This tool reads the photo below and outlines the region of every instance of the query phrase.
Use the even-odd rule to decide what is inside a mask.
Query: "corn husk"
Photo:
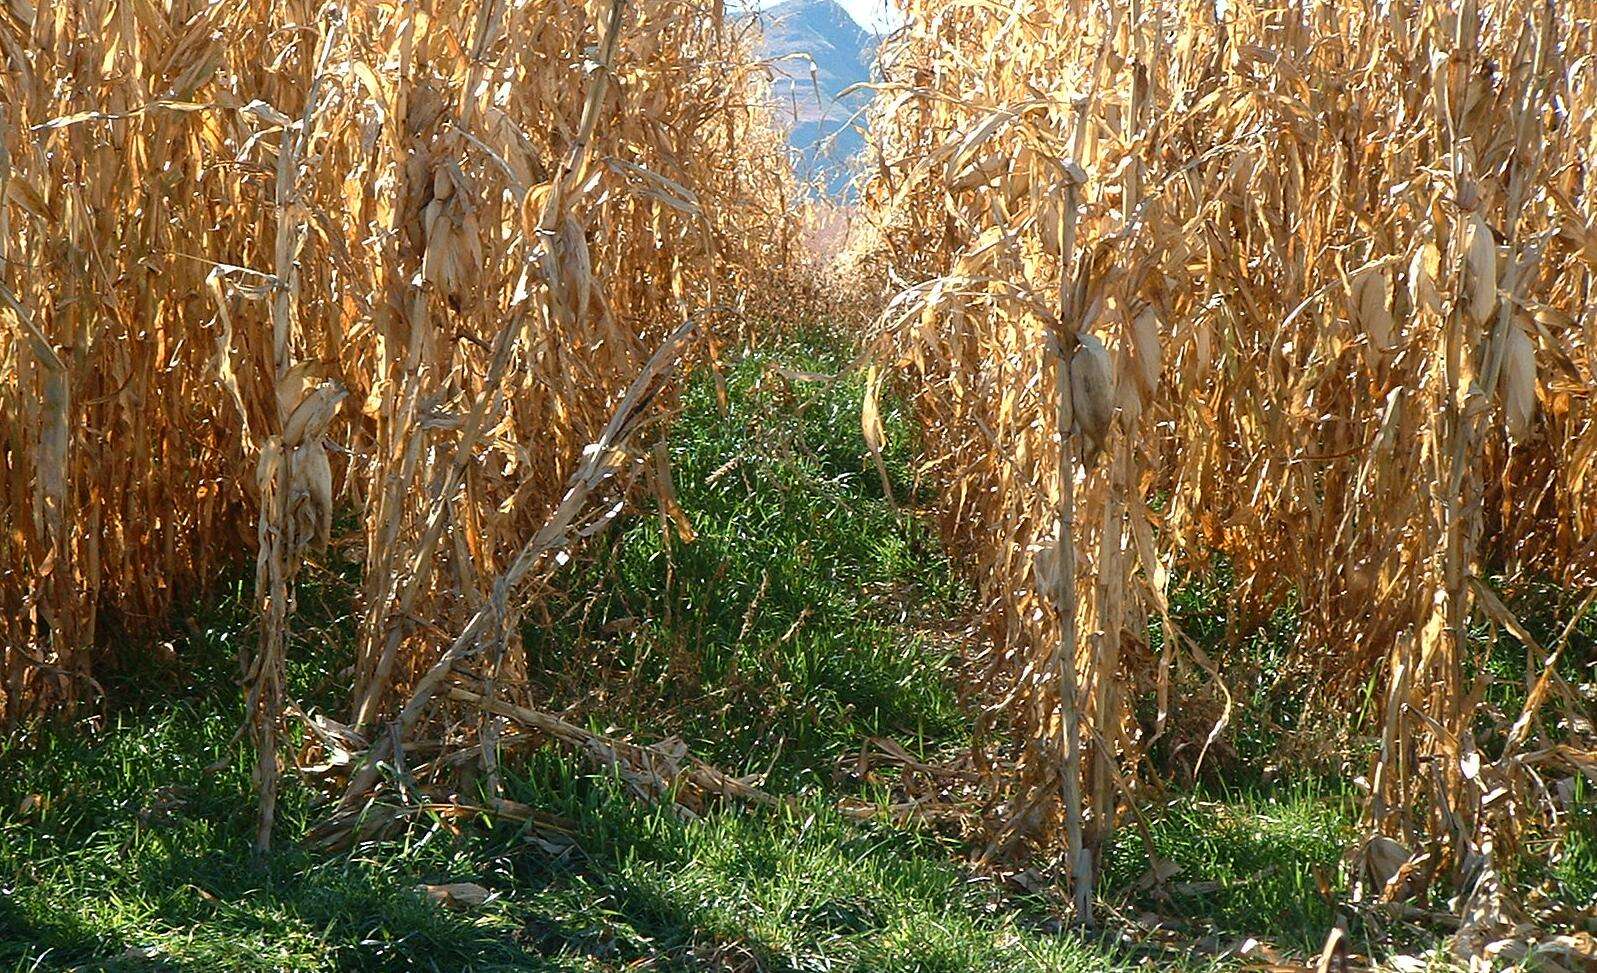
[[[1102,341],[1092,334],[1083,332],[1077,335],[1078,344],[1070,360],[1071,398],[1073,420],[1076,430],[1082,438],[1082,459],[1090,465],[1102,451],[1107,441],[1116,403],[1116,392],[1113,371],[1108,352]]]
[[[1465,237],[1464,291],[1463,300],[1466,312],[1476,327],[1484,327],[1491,318],[1497,302],[1498,264],[1496,243],[1481,213],[1477,211],[1470,216]]]
[[[1523,324],[1517,321],[1509,327],[1497,389],[1502,409],[1504,425],[1509,439],[1516,444],[1525,442],[1531,436],[1537,409],[1537,386],[1536,345]]]
[[[1442,300],[1437,287],[1437,279],[1440,272],[1441,255],[1435,245],[1425,241],[1415,249],[1408,268],[1408,282],[1411,306],[1418,312],[1422,310],[1435,314],[1442,313]]]
[[[1391,306],[1391,282],[1384,268],[1378,265],[1365,268],[1349,280],[1356,323],[1365,336],[1371,351],[1377,355],[1391,352],[1394,335],[1394,319]]]

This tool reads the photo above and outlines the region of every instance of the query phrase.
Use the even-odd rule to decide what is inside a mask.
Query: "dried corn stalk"
[[[1528,765],[1505,761],[1494,778],[1514,800],[1482,807],[1484,776],[1466,771],[1482,684],[1470,681],[1465,624],[1481,605],[1473,578],[1488,570],[1541,571],[1577,587],[1597,581],[1597,416],[1593,415],[1597,212],[1585,174],[1597,160],[1597,80],[1583,68],[1597,52],[1591,10],[1529,2],[1368,4],[1147,2],[1054,8],[1029,0],[981,4],[910,0],[907,27],[886,49],[886,80],[870,116],[876,169],[863,192],[874,233],[860,235],[848,260],[857,272],[908,282],[883,315],[883,354],[917,377],[916,411],[943,482],[945,536],[969,561],[995,611],[988,726],[978,752],[991,765],[993,852],[1076,842],[1069,775],[1079,774],[1086,855],[1095,856],[1141,786],[1150,743],[1162,737],[1184,773],[1202,763],[1230,711],[1225,657],[1191,643],[1173,623],[1165,592],[1174,567],[1199,570],[1220,554],[1235,571],[1234,613],[1243,625],[1295,598],[1303,617],[1294,659],[1314,723],[1346,727],[1354,695],[1374,677],[1385,683],[1370,822],[1408,851],[1429,850],[1428,873],[1466,883],[1487,848],[1553,814],[1528,788]],[[1063,345],[1087,383],[1111,385],[1112,420],[1095,394],[1050,395],[1051,348]],[[1093,466],[1054,461],[1073,429],[1106,455]],[[1050,675],[1062,637],[1072,678]],[[1151,617],[1164,637],[1157,655],[1146,639]]]
[[[449,638],[494,599],[494,582],[550,515],[650,352],[689,316],[722,341],[739,336],[735,308],[778,307],[797,278],[791,174],[781,136],[770,123],[748,25],[725,18],[719,3],[690,0],[427,0],[409,4],[87,0],[0,8],[0,565],[0,720],[65,708],[89,688],[102,617],[133,628],[161,625],[178,593],[195,593],[254,548],[261,627],[249,660],[250,703],[264,800],[260,844],[267,842],[295,573],[328,542],[335,506],[355,509],[362,534],[365,612],[350,707],[362,732],[382,727],[447,650]],[[518,692],[519,650],[510,631],[491,667],[503,693]]]

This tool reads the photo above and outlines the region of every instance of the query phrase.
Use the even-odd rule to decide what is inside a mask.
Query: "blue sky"
[[[862,27],[871,33],[884,34],[900,25],[903,21],[902,13],[893,5],[892,0],[836,0]],[[773,5],[778,0],[743,0],[748,7],[761,8]]]
[[[884,34],[900,25],[903,19],[900,11],[895,8],[889,0],[837,0],[851,16],[868,31]]]

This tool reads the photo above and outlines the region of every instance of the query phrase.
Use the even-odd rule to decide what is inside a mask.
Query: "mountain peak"
[[[779,110],[788,119],[790,143],[801,153],[800,173],[822,175],[835,192],[847,182],[847,161],[863,144],[849,119],[869,98],[868,93],[857,92],[841,102],[838,96],[851,86],[868,80],[877,42],[834,0],[785,0],[761,11],[759,18],[763,34],[763,55],[773,61],[772,95]]]
[[[862,47],[869,42],[869,35],[840,4],[832,0],[783,0],[766,8],[762,14],[768,29],[806,30],[826,36],[840,35],[857,37]]]

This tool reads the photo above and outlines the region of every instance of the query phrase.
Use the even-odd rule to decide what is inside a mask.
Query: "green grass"
[[[1224,557],[1217,554],[1206,572],[1180,575],[1170,593],[1170,607],[1176,624],[1214,659],[1226,659],[1225,682],[1234,695],[1231,719],[1206,756],[1208,783],[1264,785],[1266,768],[1278,762],[1282,736],[1303,730],[1305,673],[1291,671],[1290,663],[1300,629],[1295,600],[1290,598],[1264,618],[1240,619],[1232,616],[1237,604],[1233,568]],[[1190,781],[1210,730],[1223,712],[1223,696],[1212,679],[1199,670],[1191,670],[1186,685],[1176,687],[1199,718],[1177,712],[1176,730],[1156,745],[1152,756],[1168,772]],[[1164,635],[1161,624],[1154,620],[1149,626],[1149,641],[1154,651],[1163,651]],[[1153,700],[1145,700],[1145,723],[1152,724]]]
[[[691,381],[668,442],[679,495],[699,538],[684,544],[648,513],[630,519],[562,582],[575,595],[527,629],[528,662],[538,691],[560,706],[579,700],[591,721],[648,739],[677,732],[699,753],[732,770],[769,772],[767,787],[794,797],[781,811],[721,808],[694,822],[629,799],[614,781],[555,751],[519,754],[506,762],[506,794],[539,809],[538,825],[420,823],[404,836],[330,856],[304,848],[316,795],[290,779],[281,798],[277,851],[262,869],[251,867],[252,787],[238,728],[237,647],[250,637],[248,591],[236,583],[176,625],[175,658],[159,664],[130,652],[127,668],[106,674],[113,706],[82,725],[30,728],[0,742],[0,970],[75,968],[145,970],[603,970],[1116,971],[1227,969],[1192,950],[1260,935],[1303,953],[1315,949],[1335,916],[1319,888],[1346,889],[1340,856],[1354,819],[1352,798],[1329,787],[1206,789],[1148,809],[1156,854],[1182,868],[1163,888],[1138,885],[1150,862],[1134,828],[1121,830],[1099,892],[1119,915],[1153,915],[1180,933],[1173,947],[1115,925],[1095,939],[1058,931],[1064,912],[1056,888],[1024,893],[966,865],[970,850],[952,836],[844,818],[833,807],[840,792],[874,794],[837,778],[838,760],[878,733],[930,755],[955,751],[970,739],[949,632],[972,604],[925,527],[890,508],[858,437],[859,380],[790,384],[768,366],[832,372],[845,363],[834,342],[812,336],[729,365],[725,414],[708,374]],[[290,671],[290,694],[306,705],[336,712],[343,705],[336,675],[350,660],[352,565],[336,563],[305,576]],[[893,492],[909,499],[914,448],[897,403],[887,402]],[[417,884],[472,880],[495,892],[484,907],[457,913],[428,902]],[[1195,596],[1179,608],[1192,623],[1218,617],[1220,599]]]
[[[655,518],[641,518],[611,539],[606,550],[566,591],[604,593],[596,600],[578,601],[561,623],[528,631],[530,670],[545,674],[550,699],[568,699],[601,686],[610,699],[601,711],[616,724],[635,726],[641,713],[658,718],[664,711],[693,748],[740,772],[766,771],[784,791],[827,780],[832,764],[868,736],[888,734],[936,747],[956,747],[968,734],[949,677],[953,649],[935,627],[964,608],[965,594],[926,527],[889,509],[858,432],[862,379],[852,374],[835,383],[790,381],[771,370],[776,365],[814,373],[835,373],[848,363],[833,341],[813,336],[743,358],[725,373],[728,410],[723,414],[709,375],[690,384],[669,447],[674,479],[698,539],[683,544]],[[908,493],[910,446],[897,404],[889,402],[885,419],[897,432],[886,460],[899,498]]]
[[[693,823],[628,800],[613,781],[581,775],[556,755],[541,754],[513,774],[509,791],[565,823],[559,832],[525,833],[512,825],[456,836],[419,831],[408,839],[327,860],[294,849],[278,853],[264,872],[250,871],[244,768],[206,777],[192,761],[167,759],[173,753],[196,755],[225,742],[220,721],[179,706],[155,725],[117,727],[97,746],[71,752],[64,744],[48,749],[42,763],[69,761],[73,770],[57,780],[40,764],[31,779],[63,785],[53,809],[31,822],[8,820],[0,866],[7,878],[0,923],[0,960],[18,969],[97,963],[118,969],[520,969],[723,968],[921,970],[1035,969],[1096,971],[1123,958],[1113,948],[1047,932],[1040,917],[1010,906],[988,884],[962,872],[949,849],[922,835],[846,820],[817,801],[774,814],[720,813]],[[415,883],[472,880],[495,890],[499,897],[471,915],[435,908],[412,890]],[[99,799],[87,800],[73,793],[71,781],[97,783]],[[286,830],[299,831],[304,821],[297,813]]]
[[[1577,776],[1572,779],[1575,802],[1567,837],[1556,851],[1548,870],[1555,895],[1574,908],[1597,909],[1597,796],[1585,778]]]
[[[1183,796],[1153,811],[1151,838],[1157,858],[1176,867],[1161,886],[1146,882],[1152,866],[1143,835],[1132,825],[1118,833],[1099,892],[1114,901],[1161,916],[1191,935],[1256,935],[1306,954],[1318,949],[1337,920],[1336,902],[1348,892],[1342,858],[1353,839],[1357,810],[1355,794],[1316,783],[1302,783],[1266,790],[1251,786],[1236,791],[1214,788]]]
[[[614,781],[580,772],[557,754],[539,753],[509,776],[510,795],[539,807],[558,828],[528,831],[511,824],[456,834],[422,828],[408,838],[328,859],[289,847],[258,873],[249,866],[248,776],[240,759],[218,774],[202,770],[212,752],[229,749],[227,708],[175,703],[150,719],[119,722],[89,745],[63,734],[42,737],[16,769],[52,797],[44,814],[6,817],[0,842],[0,963],[23,969],[107,962],[112,969],[619,969],[642,963],[661,969],[727,968],[905,970],[1098,970],[1135,968],[1138,957],[1123,948],[1052,932],[1046,907],[1002,892],[958,865],[958,850],[931,836],[843,818],[817,799],[776,813],[721,812],[694,823],[629,800]],[[1162,851],[1191,865],[1190,877],[1248,878],[1234,849],[1218,855],[1201,840],[1205,810],[1196,804],[1161,827]],[[500,896],[476,913],[460,914],[432,906],[412,890],[415,883],[478,881]],[[1235,909],[1264,897],[1280,908],[1294,892],[1284,881],[1259,890],[1240,884],[1223,897]],[[1315,814],[1296,803],[1274,831],[1247,845],[1265,858],[1271,837],[1287,837],[1291,848],[1317,840],[1294,834],[1290,814]],[[300,836],[307,820],[302,792],[291,789],[284,830]],[[1206,963],[1179,955],[1157,954],[1166,968],[1204,970]]]

